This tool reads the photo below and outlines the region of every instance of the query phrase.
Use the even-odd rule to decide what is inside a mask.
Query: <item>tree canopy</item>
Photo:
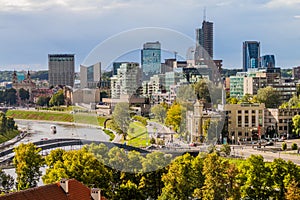
[[[280,104],[280,99],[278,94],[274,89],[273,87],[269,86],[267,86],[267,87],[259,89],[257,95],[257,101],[260,103],[264,103],[267,109],[268,108],[277,108]]]

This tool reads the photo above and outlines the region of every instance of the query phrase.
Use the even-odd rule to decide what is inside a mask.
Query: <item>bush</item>
[[[287,145],[284,141],[284,143],[282,143],[282,149],[284,152],[287,148]]]
[[[297,150],[298,149],[298,145],[296,143],[292,143],[291,147],[293,151],[294,150]]]
[[[132,117],[132,119],[140,122],[145,126],[147,125],[147,118],[140,116],[136,115]]]
[[[155,144],[156,143],[155,138],[152,137],[150,140],[150,144]]]
[[[222,152],[223,152],[228,156],[229,156],[231,152],[231,148],[230,145],[226,144],[223,144],[220,150]]]

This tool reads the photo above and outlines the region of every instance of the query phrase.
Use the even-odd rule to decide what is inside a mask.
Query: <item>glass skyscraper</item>
[[[250,69],[257,69],[259,68],[260,50],[260,42],[254,41],[247,41],[243,42],[243,71],[246,72]]]
[[[156,74],[162,73],[161,72],[161,45],[158,41],[156,42],[148,42],[143,45],[143,49],[141,51],[141,58],[142,72],[143,80],[150,80],[150,77]]]
[[[212,60],[213,58],[213,23],[204,20],[202,23],[202,28],[196,29],[196,46],[195,59],[196,61],[201,60]]]
[[[261,57],[261,66],[259,67],[264,68],[275,68],[275,56],[273,55],[265,55]]]

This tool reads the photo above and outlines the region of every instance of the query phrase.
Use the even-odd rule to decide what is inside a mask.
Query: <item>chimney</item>
[[[91,191],[91,196],[92,200],[101,200],[101,190],[97,188],[92,188]]]
[[[61,187],[65,192],[66,193],[68,194],[69,190],[69,186],[68,188],[69,184],[68,186],[69,180],[64,178],[62,180],[61,178],[60,185]]]

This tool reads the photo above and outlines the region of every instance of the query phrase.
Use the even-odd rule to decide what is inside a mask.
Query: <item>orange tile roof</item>
[[[0,200],[91,200],[91,190],[87,187],[78,181],[74,179],[70,179],[68,183],[69,189],[69,191],[67,195],[61,187],[60,188],[60,183],[52,184],[47,185],[29,189],[13,193],[8,194],[3,196],[0,196]],[[101,200],[105,200],[104,196],[103,198],[102,196]]]

